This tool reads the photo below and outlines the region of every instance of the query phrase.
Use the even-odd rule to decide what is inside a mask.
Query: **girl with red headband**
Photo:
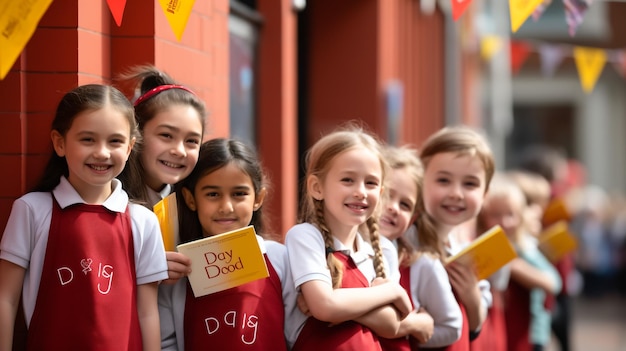
[[[134,101],[135,113],[141,137],[136,144],[130,156],[127,166],[119,177],[131,198],[151,209],[156,204],[172,192],[172,185],[186,178],[191,172],[198,161],[199,151],[203,138],[207,112],[203,101],[190,89],[178,83],[167,74],[150,65],[134,67],[121,78],[135,85],[135,93],[137,97]],[[169,282],[172,283],[189,273],[191,263],[187,257],[174,251],[166,252],[168,263]]]

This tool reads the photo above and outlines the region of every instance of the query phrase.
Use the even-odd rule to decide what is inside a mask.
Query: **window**
[[[231,1],[231,13],[229,17],[229,38],[230,58],[229,87],[230,99],[229,104],[231,137],[245,141],[252,145],[256,145],[255,125],[256,117],[256,84],[255,80],[256,74],[256,47],[258,34],[255,21],[256,12],[243,5]]]

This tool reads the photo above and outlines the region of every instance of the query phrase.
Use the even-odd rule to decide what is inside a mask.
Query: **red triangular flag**
[[[528,57],[530,53],[530,47],[528,43],[521,41],[510,41],[510,50],[511,70],[512,74],[517,74]]]
[[[453,17],[454,21],[458,20],[465,11],[471,2],[473,0],[451,0],[452,10]]]
[[[107,3],[116,23],[118,27],[122,25],[121,24],[125,7],[126,3],[126,0],[107,0]]]

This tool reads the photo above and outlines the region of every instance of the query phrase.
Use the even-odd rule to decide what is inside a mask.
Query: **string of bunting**
[[[52,2],[52,0],[31,0],[26,2],[7,0],[0,0],[0,6],[3,10],[0,14],[0,63],[0,80],[4,78],[19,56],[35,31],[39,22]],[[158,0],[161,7],[176,37],[180,41],[195,2],[195,0]],[[509,0],[509,5],[511,21],[511,30],[515,33],[531,15],[537,20],[553,0]],[[571,37],[575,34],[577,28],[582,22],[586,11],[594,0],[562,0],[564,5],[566,19]],[[107,0],[107,4],[117,26],[121,26],[127,0]],[[451,0],[453,20],[458,20],[469,6],[473,0]]]
[[[549,7],[553,0],[509,0],[509,6],[511,30],[514,34],[531,15],[536,21],[545,10]],[[574,36],[577,28],[583,21],[584,16],[594,0],[562,0],[565,11],[565,18],[568,25],[568,31],[570,36]],[[454,20],[457,21],[471,4],[472,0],[451,0],[452,15]]]
[[[41,19],[51,4],[53,0],[32,0],[26,1],[0,0],[0,47],[0,80],[4,79],[34,33]],[[158,0],[161,7],[178,41],[181,39],[196,0]],[[106,0],[107,4],[114,20],[118,27],[122,25],[123,16],[127,0]]]
[[[542,75],[549,77],[553,76],[565,58],[573,57],[579,77],[581,86],[585,93],[591,93],[607,62],[611,63],[619,74],[626,79],[626,49],[605,49],[563,44],[533,43],[528,41],[512,40],[509,44],[511,73],[514,75],[518,73],[530,54],[534,52],[539,55]],[[489,61],[498,51],[503,49],[504,40],[496,35],[487,35],[480,39],[480,53],[483,60]]]

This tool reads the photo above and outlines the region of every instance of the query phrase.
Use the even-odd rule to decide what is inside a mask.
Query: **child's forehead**
[[[119,128],[130,133],[132,127],[130,122],[124,112],[109,105],[98,108],[86,109],[78,113],[73,117],[69,126],[69,129],[76,130],[76,129],[93,128],[100,132],[103,131],[100,127],[105,126],[110,128],[103,129],[106,130],[112,128]]]
[[[436,174],[448,174],[457,176],[469,176],[478,177],[486,180],[487,176],[486,166],[483,162],[481,158],[476,155],[466,154],[460,154],[453,152],[448,153],[441,153],[436,155],[425,164],[425,176]]]
[[[346,166],[346,162],[350,164],[354,164],[369,163],[375,162],[379,163],[382,161],[379,154],[378,154],[373,150],[367,147],[363,146],[356,146],[345,150],[339,153],[332,159],[331,164],[339,167]]]
[[[439,165],[444,165],[452,163],[479,163],[484,169],[485,167],[482,159],[475,152],[467,151],[455,151],[441,152],[434,155],[430,159],[425,165],[426,169],[429,166],[434,164]]]

